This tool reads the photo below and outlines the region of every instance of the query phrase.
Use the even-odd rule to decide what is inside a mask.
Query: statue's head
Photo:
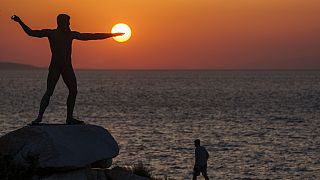
[[[70,31],[70,16],[66,14],[59,14],[57,17],[57,21],[58,29],[59,29],[66,31]]]

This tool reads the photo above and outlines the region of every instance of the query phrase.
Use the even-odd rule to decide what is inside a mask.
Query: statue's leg
[[[50,98],[52,95],[56,85],[59,79],[60,75],[60,70],[58,69],[50,69],[48,74],[47,81],[47,88],[45,93],[43,97],[42,98],[40,105],[39,113],[37,119],[32,122],[33,123],[37,123],[41,122],[43,115],[46,109],[49,104]]]
[[[74,71],[72,67],[68,67],[64,69],[65,70],[61,73],[62,75],[62,77],[67,87],[68,87],[69,93],[67,101],[67,119],[73,119],[73,112],[75,104],[75,102],[77,94],[77,84],[76,77]]]

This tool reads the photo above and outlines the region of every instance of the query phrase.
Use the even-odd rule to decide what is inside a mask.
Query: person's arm
[[[49,30],[33,30],[24,23],[22,21],[18,16],[14,15],[10,18],[16,22],[18,22],[22,28],[25,32],[27,34],[30,36],[35,37],[48,37],[49,35]]]
[[[74,32],[72,33],[73,35],[73,39],[82,40],[86,41],[87,40],[99,40],[108,38],[112,37],[119,36],[123,35],[125,33],[84,33]]]
[[[209,158],[209,154],[207,150],[206,151],[206,160],[210,159]]]

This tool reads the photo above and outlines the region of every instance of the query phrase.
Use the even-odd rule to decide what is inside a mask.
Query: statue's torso
[[[56,29],[52,29],[54,30],[51,30],[50,36],[48,37],[52,54],[50,68],[60,68],[68,66],[72,66],[71,62],[72,44],[73,36],[72,38],[72,33],[71,31],[67,32],[60,31]]]

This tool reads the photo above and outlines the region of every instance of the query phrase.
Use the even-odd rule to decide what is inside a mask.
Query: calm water
[[[114,163],[118,165],[131,165],[140,161],[154,169],[154,174],[160,177],[168,177],[178,179],[191,179],[194,147],[192,142],[196,138],[200,138],[210,154],[208,171],[211,178],[220,179],[240,179],[244,178],[261,179],[320,179],[320,72],[247,72],[225,71],[157,71],[150,72],[144,71],[137,72],[113,71],[77,71],[78,85],[79,92],[75,112],[76,117],[89,123],[100,125],[108,129],[119,143],[121,151]],[[36,71],[0,71],[0,131],[1,135],[25,125],[36,117],[39,103],[46,86],[46,71],[41,69]],[[66,111],[65,103],[67,96],[67,90],[63,83],[61,78],[44,117],[45,122],[64,122]]]

